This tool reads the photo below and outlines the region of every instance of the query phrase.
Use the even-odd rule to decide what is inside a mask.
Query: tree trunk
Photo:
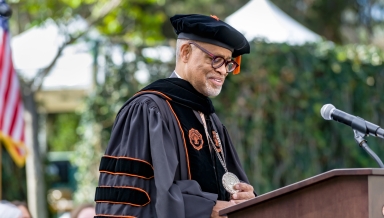
[[[28,152],[26,163],[27,190],[28,196],[28,204],[32,217],[47,218],[47,206],[46,201],[47,198],[45,188],[45,182],[43,170],[42,158],[40,152],[38,140],[38,118],[36,104],[34,96],[34,92],[32,92],[27,88],[24,87],[23,93],[25,113],[25,142]]]

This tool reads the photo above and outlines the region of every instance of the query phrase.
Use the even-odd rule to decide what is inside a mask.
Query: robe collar
[[[203,113],[208,115],[215,112],[212,102],[209,98],[200,93],[188,82],[182,79],[176,78],[168,78],[164,79],[161,79],[154,82],[149,85],[140,91],[157,91],[162,93],[166,95],[171,98],[173,102],[186,106],[194,110],[203,112]]]

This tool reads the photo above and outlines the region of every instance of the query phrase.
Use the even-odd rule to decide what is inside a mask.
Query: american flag
[[[0,16],[0,144],[3,144],[16,164],[21,167],[25,164],[26,151],[24,143],[24,123],[23,116],[24,110],[21,96],[20,85],[17,75],[13,66],[10,44],[10,35],[8,25],[8,20],[5,18]],[[4,4],[4,0],[0,0],[0,4]]]

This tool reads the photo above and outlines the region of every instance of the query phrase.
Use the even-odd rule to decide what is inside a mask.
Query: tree
[[[376,47],[358,45],[336,46],[326,42],[301,46],[290,46],[286,44],[271,44],[255,41],[251,43],[252,53],[244,56],[242,63],[242,72],[238,75],[228,75],[221,94],[213,100],[216,110],[230,134],[251,182],[259,194],[279,188],[335,168],[373,168],[378,166],[374,160],[355,143],[352,129],[339,123],[324,120],[320,115],[320,110],[323,104],[331,103],[340,109],[364,118],[382,127],[384,120],[379,116],[384,110],[382,91],[384,83],[382,82],[384,53]],[[368,143],[380,158],[384,156],[384,148],[379,138],[368,137]]]
[[[145,13],[142,7],[154,5],[153,1],[139,1],[135,2],[115,0],[112,1],[43,1],[14,2],[10,5],[15,11],[14,15],[15,21],[13,25],[18,33],[34,25],[43,24],[44,21],[49,18],[53,19],[60,28],[66,39],[63,44],[59,47],[58,51],[52,62],[46,67],[38,72],[35,77],[28,81],[26,80],[22,81],[23,87],[23,93],[25,101],[25,108],[30,114],[31,136],[32,149],[30,152],[30,157],[27,161],[27,176],[33,176],[33,178],[28,178],[28,194],[31,211],[34,217],[46,217],[45,201],[39,199],[46,199],[44,184],[43,166],[41,160],[37,137],[38,133],[38,122],[35,98],[36,91],[40,90],[44,79],[49,73],[66,46],[74,43],[81,38],[85,38],[90,28],[96,28],[102,33],[108,36],[116,35],[121,39],[132,37],[138,39],[142,36],[149,44],[161,38],[159,32],[155,29],[162,20],[161,13],[149,13],[144,16],[139,16]],[[88,28],[71,32],[68,26],[77,16],[82,16],[88,24]],[[131,44],[140,43],[132,39]],[[119,21],[124,21],[120,25]],[[125,13],[127,11],[132,13]],[[130,31],[133,29],[137,31]]]
[[[134,0],[130,1],[114,0],[104,0],[100,1],[92,0],[81,1],[75,0],[62,0],[58,1],[44,0],[19,1],[15,0],[9,2],[14,12],[14,16],[11,20],[11,29],[15,36],[34,26],[41,25],[48,19],[54,20],[65,38],[52,62],[43,69],[39,69],[38,73],[30,80],[22,80],[24,99],[29,102],[25,104],[26,110],[30,112],[33,126],[38,126],[38,122],[35,98],[35,93],[41,89],[44,79],[48,75],[65,48],[81,40],[93,40],[89,34],[90,30],[95,29],[103,36],[103,44],[118,45],[126,51],[132,51],[137,57],[137,64],[151,60],[142,58],[142,49],[149,46],[164,44],[164,35],[174,39],[173,31],[167,19],[175,12],[184,13],[195,12],[213,14],[224,17],[242,5],[246,0],[231,1],[228,6],[217,0],[195,1],[186,1],[182,2],[171,0]],[[105,128],[110,128],[111,122],[109,117],[100,125],[95,123],[107,114],[102,113],[106,106],[100,102],[100,110],[90,115],[85,114],[83,120],[92,120],[93,124],[89,126],[94,134],[87,134],[84,128],[83,143],[86,138],[94,140],[86,146],[78,146],[79,150],[100,152],[97,146],[105,145]],[[89,27],[72,31],[69,24],[80,17],[84,19]],[[34,137],[33,142],[35,163],[42,159],[38,156],[39,152],[37,136],[37,128],[32,128]],[[102,92],[98,86],[89,101],[97,104],[100,98],[96,96]],[[42,192],[44,182],[40,182],[38,187],[39,191],[33,196],[40,198],[46,198]],[[34,216],[39,217],[45,217],[43,210],[31,208]],[[42,166],[35,166],[36,178],[42,178]],[[135,82],[129,79],[127,89],[136,88]],[[78,163],[80,171],[89,163]],[[100,85],[104,88],[110,90],[110,83]],[[98,154],[86,157],[98,158]],[[42,203],[37,198],[33,202]],[[129,74],[133,73],[128,68]],[[125,65],[123,67],[131,67]],[[126,97],[133,93],[129,93]]]
[[[323,36],[328,40],[343,44],[352,43],[363,43],[368,44],[373,43],[382,47],[384,45],[381,39],[383,27],[382,22],[384,18],[384,0],[350,0],[342,1],[320,0],[270,0],[292,17],[313,31]]]
[[[79,130],[83,138],[75,148],[76,156],[73,161],[79,168],[78,178],[79,184],[78,200],[93,200],[93,192],[97,177],[98,161],[108,142],[109,134],[115,115],[123,103],[143,86],[135,78],[135,73],[143,67],[151,72],[150,81],[168,74],[173,68],[173,62],[167,63],[143,55],[143,51],[147,46],[170,45],[176,36],[167,18],[176,13],[195,13],[214,14],[223,19],[248,1],[242,0],[224,2],[217,0],[190,0],[186,1],[168,0],[132,0],[128,1],[114,0],[97,0],[24,1],[12,0],[11,5],[15,12],[12,28],[16,35],[35,25],[42,25],[46,19],[50,18],[59,26],[66,40],[59,49],[52,63],[42,70],[31,81],[24,81],[25,96],[33,100],[35,92],[39,89],[65,47],[81,40],[96,40],[88,33],[94,28],[102,35],[98,38],[99,48],[92,51],[104,56],[107,64],[105,82],[96,85],[94,91],[87,100],[86,109],[82,115]],[[228,79],[224,94],[214,100],[218,111],[226,118],[224,122],[231,125],[230,132],[238,134],[233,135],[247,170],[257,191],[267,191],[330,168],[342,165],[345,156],[334,155],[345,150],[339,145],[332,151],[322,150],[325,146],[324,140],[319,142],[301,134],[302,128],[313,128],[313,123],[302,117],[308,112],[312,117],[312,110],[319,109],[317,104],[307,110],[305,106],[318,99],[320,91],[309,97],[307,82],[302,82],[303,86],[290,88],[288,84],[292,84],[300,70],[304,69],[305,78],[318,79],[330,72],[359,68],[359,64],[342,61],[338,59],[348,56],[349,52],[338,52],[325,58],[321,55],[312,56],[312,50],[332,52],[320,46],[317,50],[310,46],[302,49],[285,45],[278,46],[259,44],[252,44],[259,49],[251,61],[244,58],[244,74]],[[284,1],[280,0],[272,0],[290,15],[316,32],[335,42],[347,42],[343,27],[360,27],[370,29],[364,25],[369,23],[373,31],[378,24],[364,8],[383,4],[378,0],[360,5],[352,0],[341,2],[314,0],[305,1],[295,0]],[[298,117],[306,124],[302,126],[297,123],[290,129],[285,127],[283,122],[273,126],[268,124],[278,122],[281,116],[286,123],[292,115]],[[72,31],[68,25],[79,16],[86,20],[87,28]],[[115,46],[121,49],[122,63],[115,63],[112,59],[112,50]],[[310,153],[303,148],[296,150],[292,145],[303,142],[299,140],[303,140],[317,152]],[[300,158],[299,167],[304,173],[296,172],[294,176],[289,176],[289,169],[295,166],[294,157]],[[353,81],[362,76],[357,73],[355,77],[349,78],[350,84],[343,89],[350,90],[355,86]],[[338,143],[346,141],[341,135],[326,136]],[[280,149],[281,140],[286,134],[290,135],[285,146]],[[367,166],[370,162],[362,157],[358,166]],[[35,102],[30,102],[29,110],[36,114]],[[263,138],[272,140],[270,144],[261,144]],[[296,105],[288,100],[301,97]],[[258,72],[246,74],[248,61],[248,70],[253,69]],[[374,54],[370,54],[373,60],[382,60],[379,55],[376,59]],[[304,170],[309,163],[318,165]],[[326,156],[327,152],[332,153],[334,160]],[[356,58],[357,63],[364,62],[364,58]],[[346,157],[347,163],[351,165],[351,157]],[[349,11],[353,14],[352,19],[348,21]],[[377,68],[369,68],[370,75]],[[329,77],[340,82],[339,77]],[[318,132],[315,139],[322,138]],[[371,17],[363,23],[364,17]],[[323,90],[320,84],[317,90]],[[237,102],[229,106],[228,102]],[[280,139],[273,139],[276,134]],[[356,93],[351,91],[349,97]],[[358,52],[352,49],[351,53]],[[347,77],[347,71],[343,74]],[[287,106],[282,105],[283,101]]]

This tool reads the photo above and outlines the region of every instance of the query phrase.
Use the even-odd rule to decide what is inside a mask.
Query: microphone
[[[344,124],[350,126],[355,130],[363,134],[368,135],[368,134],[377,137],[384,138],[384,129],[378,126],[359,117],[354,116],[342,111],[337,109],[331,104],[325,104],[321,109],[320,113],[322,117],[326,120],[334,120]]]

